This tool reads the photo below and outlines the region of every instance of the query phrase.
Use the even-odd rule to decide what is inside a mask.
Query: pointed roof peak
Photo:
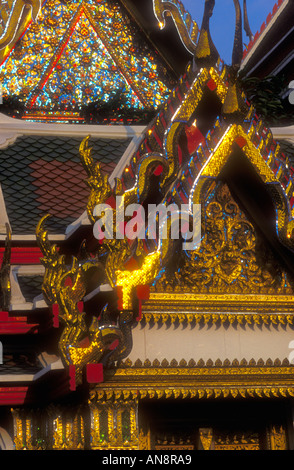
[[[212,40],[210,32],[210,18],[212,17],[215,4],[215,0],[205,0],[204,12],[200,34],[197,46],[195,51],[194,58],[196,64],[198,68],[205,67],[209,67],[215,65],[219,57],[218,52]]]

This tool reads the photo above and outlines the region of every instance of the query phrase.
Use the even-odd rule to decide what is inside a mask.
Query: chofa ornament
[[[103,265],[96,259],[83,257],[83,249],[79,257],[73,257],[71,263],[67,264],[65,256],[59,253],[56,246],[51,244],[48,239],[48,232],[45,228],[45,223],[48,218],[47,214],[39,222],[36,233],[38,242],[43,254],[41,261],[45,268],[45,272],[43,284],[43,294],[46,301],[51,308],[58,307],[58,319],[62,323],[63,327],[59,342],[59,349],[62,361],[66,367],[72,365],[76,367],[76,384],[81,383],[83,369],[86,364],[96,363],[112,364],[113,361],[121,359],[127,355],[131,347],[131,336],[130,332],[132,316],[129,312],[119,312],[116,292],[111,288],[105,291],[101,286],[105,286],[106,276]]]
[[[41,9],[41,0],[11,0],[7,2],[10,7],[9,15],[7,17],[7,12],[5,11],[7,19],[2,35],[0,37],[0,50],[4,49],[7,46],[12,43],[16,36],[27,22],[31,18],[35,22],[36,22]]]

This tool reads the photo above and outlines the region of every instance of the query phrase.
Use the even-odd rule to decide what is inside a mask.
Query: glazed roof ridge
[[[132,185],[135,179],[136,167],[138,161],[148,153],[153,152],[161,153],[163,150],[165,134],[172,122],[174,115],[186,96],[190,91],[193,84],[198,78],[201,70],[193,71],[193,64],[191,61],[187,66],[186,70],[179,79],[176,85],[165,102],[161,107],[155,117],[146,128],[143,134],[141,141],[130,162],[125,166],[122,180],[124,189],[130,189],[126,181],[131,179],[130,185]],[[213,69],[219,76],[226,71],[226,64],[220,59]],[[126,179],[126,169],[128,177]]]

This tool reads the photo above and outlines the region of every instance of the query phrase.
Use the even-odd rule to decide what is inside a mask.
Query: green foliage
[[[157,111],[152,108],[145,108],[141,109],[131,108],[127,106],[126,99],[123,93],[118,92],[110,98],[107,102],[101,100],[79,107],[81,108],[70,109],[65,105],[59,105],[54,107],[54,111],[68,111],[79,112],[80,116],[85,119],[85,122],[91,124],[113,124],[117,123],[130,124],[138,124],[147,125],[154,117]],[[0,113],[16,118],[21,119],[26,111],[25,99],[20,95],[16,96],[16,95],[9,96],[5,95],[3,98],[3,104],[0,104]]]
[[[279,125],[284,125],[289,122],[293,121],[293,113],[289,110],[286,102],[281,98],[283,91],[287,88],[288,84],[283,77],[275,76],[268,76],[263,79],[252,77],[241,77],[239,79],[241,88],[246,94],[248,100],[255,108],[257,113],[262,117],[266,125],[272,126]]]
[[[125,124],[130,124],[134,123],[139,124],[148,124],[154,117],[156,113],[156,110],[147,108],[141,109],[131,108],[127,106],[126,99],[122,93],[118,92],[106,102],[102,100],[99,100],[81,107],[80,116],[84,118],[87,123],[98,124],[121,122]]]

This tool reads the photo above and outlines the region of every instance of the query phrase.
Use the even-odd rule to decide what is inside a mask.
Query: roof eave
[[[282,20],[286,14],[288,15],[287,9],[293,7],[293,3],[289,0],[284,0],[283,2],[277,11],[272,17],[268,23],[264,28],[262,32],[260,32],[258,37],[255,41],[253,45],[248,52],[242,62],[240,70],[246,71],[249,75],[251,72],[251,68],[250,63],[254,63],[254,59],[256,52],[260,49],[262,45],[267,39],[269,35],[272,31],[278,20]],[[264,60],[267,55],[271,53],[271,50],[270,52],[261,58],[260,64]]]

